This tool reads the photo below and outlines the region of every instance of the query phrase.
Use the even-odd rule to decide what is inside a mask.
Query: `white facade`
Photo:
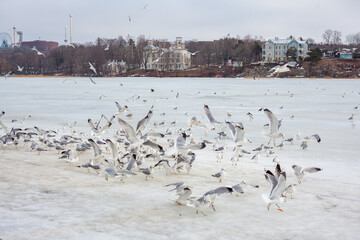
[[[185,70],[191,68],[191,54],[185,47],[185,43],[182,42],[182,37],[177,37],[175,43],[170,45],[172,46],[168,49],[164,49],[157,47],[153,46],[153,41],[148,41],[148,45],[144,48],[145,53],[144,54],[144,62],[146,65],[146,69],[155,69],[161,71],[168,71]]]

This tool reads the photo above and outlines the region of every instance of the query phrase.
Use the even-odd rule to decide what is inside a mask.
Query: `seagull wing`
[[[244,128],[242,124],[242,123],[237,124],[239,125],[235,125],[235,132],[236,130],[235,137],[235,142],[240,142],[244,140],[244,137],[245,133]]]
[[[243,194],[244,192],[240,184],[237,184],[232,186],[233,191],[237,192],[238,193]]]
[[[218,187],[218,188],[211,190],[207,192],[203,195],[205,197],[211,195],[215,195],[213,194],[219,195],[233,192],[233,188],[231,187]]]
[[[269,196],[271,196],[272,193],[278,183],[278,181],[271,171],[269,170],[267,170],[265,174],[265,176],[267,179],[268,181],[269,179],[270,187],[270,192]]]
[[[136,162],[136,156],[133,154],[129,162],[127,168],[126,166],[126,170],[131,172]]]
[[[119,123],[123,128],[125,130],[127,139],[132,143],[137,142],[138,142],[138,140],[136,136],[135,132],[132,126],[130,125],[125,121],[120,118],[118,118],[118,121]]]
[[[268,109],[264,109],[264,111],[269,119],[270,121],[270,134],[275,133],[277,133],[279,129],[279,121],[275,115],[276,114],[274,114]]]
[[[88,139],[88,140],[92,147],[94,151],[94,156],[96,157],[100,155],[101,151],[97,143],[92,139]]]
[[[144,144],[141,145],[145,145],[150,147],[159,151],[163,151],[163,147],[158,144],[155,143],[149,140],[146,141],[142,143]]]
[[[210,110],[208,105],[205,104],[204,107],[205,113],[207,116],[211,124],[212,123],[219,123],[219,122],[215,120]]]
[[[142,127],[146,127],[146,126],[150,120],[153,114],[154,113],[150,110],[146,116],[138,122],[136,130],[137,133],[140,129],[141,130]]]
[[[112,152],[113,159],[117,159],[118,153],[116,145],[109,139],[106,139],[106,142],[109,146]]]
[[[281,197],[282,193],[283,193],[285,188],[286,188],[286,173],[281,171],[279,179],[277,184],[271,193],[269,197],[271,199],[277,198]]]
[[[295,175],[297,176],[301,173],[302,167],[298,165],[293,165],[292,167],[294,170]]]
[[[319,135],[317,134],[315,134],[310,137],[313,138],[319,143],[321,142],[321,139]]]
[[[176,147],[184,147],[186,142],[186,133],[183,133],[177,138],[176,143]]]
[[[310,167],[308,168],[304,168],[303,172],[314,173],[315,173],[322,170],[321,168],[314,167]]]
[[[234,125],[230,122],[229,121],[225,121],[226,124],[230,130],[231,133],[234,139],[235,139],[236,134],[236,130]]]

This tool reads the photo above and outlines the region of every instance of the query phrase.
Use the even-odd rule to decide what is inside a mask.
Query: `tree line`
[[[125,38],[121,36],[115,39],[107,39],[99,38],[95,41],[91,43],[67,45],[58,46],[58,48],[43,52],[46,57],[39,55],[30,48],[23,47],[5,48],[0,50],[0,72],[2,75],[10,72],[18,74],[37,74],[54,75],[91,76],[95,74],[89,69],[89,61],[97,70],[97,76],[104,76],[112,74],[112,69],[108,64],[114,63],[125,62],[128,70],[143,68],[146,66],[146,53],[143,48],[148,44],[146,38],[142,35],[135,39],[129,36]],[[261,60],[262,45],[265,41],[247,36],[241,39],[237,38],[227,38],[211,41],[192,41],[186,42],[186,48],[191,52],[198,52],[191,58],[192,66],[226,65],[229,59],[233,61],[240,61],[247,63]],[[167,41],[155,40],[154,45],[163,48],[169,48],[171,44]],[[17,71],[17,66],[25,68],[21,73]]]

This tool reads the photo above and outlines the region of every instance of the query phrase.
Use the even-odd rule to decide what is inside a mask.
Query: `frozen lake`
[[[356,239],[360,233],[360,122],[359,109],[353,109],[360,104],[360,81],[349,79],[259,79],[169,78],[92,78],[97,84],[92,84],[89,78],[1,78],[0,99],[0,111],[7,112],[0,119],[7,127],[21,127],[22,123],[11,120],[32,116],[23,123],[24,127],[37,126],[44,129],[57,129],[64,135],[63,127],[76,121],[79,130],[89,135],[90,129],[87,120],[91,117],[95,122],[103,114],[109,117],[116,112],[115,101],[128,106],[134,118],[126,120],[134,126],[144,117],[156,99],[153,116],[148,126],[154,129],[154,122],[166,121],[164,125],[155,130],[163,132],[170,127],[174,130],[181,128],[187,129],[189,119],[195,116],[203,122],[207,121],[203,108],[206,103],[218,121],[228,120],[242,122],[245,129],[245,136],[251,139],[253,143],[243,146],[248,152],[269,140],[262,135],[268,130],[263,126],[269,121],[260,108],[268,108],[282,120],[281,132],[288,138],[293,137],[300,131],[302,138],[316,133],[321,136],[321,143],[311,142],[307,150],[300,149],[301,140],[296,140],[293,146],[287,143],[283,149],[275,148],[275,154],[269,157],[263,153],[256,165],[251,159],[253,154],[242,157],[236,167],[231,164],[232,147],[227,148],[221,163],[216,162],[216,155],[211,146],[196,152],[197,156],[190,174],[183,173],[167,176],[163,169],[156,169],[153,180],[145,181],[142,174],[129,178],[125,184],[113,179],[107,182],[95,174],[72,166],[59,159],[56,152],[44,152],[39,156],[30,150],[30,146],[8,146],[0,150],[0,239],[11,239],[196,239]],[[281,165],[288,175],[287,184],[297,183],[292,167],[293,163],[305,167],[321,167],[323,171],[306,175],[301,185],[297,186],[293,199],[281,204],[283,212],[277,211],[274,205],[268,212],[261,196],[269,188],[264,176],[264,168],[274,170],[272,160],[275,155],[279,157]],[[177,198],[162,185],[183,181],[193,187],[193,196],[199,197],[207,191],[217,187],[237,184],[243,180],[260,185],[259,189],[244,186],[245,193],[238,197],[231,195],[218,197],[216,201],[216,212],[206,210],[207,216],[197,215],[194,208],[176,205],[172,200]],[[203,129],[194,128],[193,138],[197,141],[204,138],[214,141],[217,131],[210,131],[206,137]],[[221,184],[210,175],[219,171],[223,166],[227,169],[227,176]],[[121,126],[115,121],[105,136],[111,137]],[[80,162],[87,162],[92,153],[80,156]],[[232,138],[221,141],[233,146]],[[348,118],[354,113],[354,128]],[[248,111],[254,115],[253,121],[247,115]],[[168,138],[176,139],[177,133]],[[0,128],[0,137],[5,133]],[[169,124],[176,120],[176,126]]]

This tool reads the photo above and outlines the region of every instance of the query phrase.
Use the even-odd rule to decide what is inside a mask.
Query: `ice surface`
[[[306,167],[321,167],[324,171],[306,175],[301,185],[297,186],[294,198],[280,204],[284,212],[277,211],[274,205],[268,212],[260,194],[268,193],[268,185],[264,177],[264,168],[273,169],[272,157],[262,154],[257,164],[250,160],[253,154],[244,156],[234,168],[231,163],[232,149],[228,148],[221,163],[216,163],[216,153],[212,151],[212,145],[196,152],[197,156],[191,173],[166,176],[164,169],[156,169],[153,180],[145,181],[142,173],[127,179],[125,184],[113,178],[108,183],[101,177],[70,165],[59,159],[55,152],[43,152],[39,156],[27,146],[8,146],[0,150],[0,239],[244,239],[356,239],[360,233],[360,131],[359,110],[352,109],[360,103],[360,81],[346,79],[260,79],[136,78],[95,78],[96,86],[87,78],[72,78],[64,82],[65,78],[10,78],[1,79],[0,98],[0,110],[7,113],[0,119],[8,126],[20,127],[20,122],[10,123],[14,119],[20,119],[28,115],[33,116],[24,122],[24,127],[38,126],[45,129],[59,129],[60,133],[66,123],[77,122],[79,131],[90,132],[86,119],[91,118],[95,121],[103,114],[109,117],[116,112],[115,100],[121,105],[127,105],[134,116],[129,122],[135,127],[138,120],[145,116],[156,98],[160,99],[155,105],[149,127],[154,128],[153,123],[165,120],[165,125],[157,130],[163,132],[169,127],[173,129],[188,128],[188,121],[194,116],[204,122],[208,122],[202,106],[207,103],[218,122],[227,119],[242,122],[245,128],[245,136],[254,142],[243,147],[250,151],[269,140],[262,134],[268,130],[263,125],[268,122],[266,115],[257,109],[268,108],[282,121],[281,131],[286,137],[294,137],[300,129],[302,137],[318,133],[322,139],[321,143],[311,142],[307,150],[301,150],[299,139],[291,146],[288,142],[282,150],[274,149],[286,174],[288,185],[297,181],[290,165],[296,164]],[[216,199],[216,212],[206,211],[207,216],[197,215],[194,208],[176,205],[173,200],[177,198],[162,185],[181,181],[193,186],[193,195],[199,197],[207,191],[221,186],[238,184],[243,180],[253,184],[258,184],[260,188],[243,187],[245,194],[238,197],[234,195],[221,196]],[[211,130],[206,138],[202,128],[195,128],[193,136],[197,142],[202,138],[213,140],[217,134]],[[223,166],[227,169],[227,177],[220,183],[210,175],[219,171]],[[120,127],[116,121],[106,136],[110,137]],[[81,162],[87,162],[92,153],[79,156]],[[354,113],[355,128],[347,119]],[[247,115],[248,111],[254,115],[253,121]],[[176,126],[169,125],[173,120],[177,120]],[[141,97],[132,101],[134,95]],[[232,147],[232,138],[227,140]],[[228,119],[227,111],[233,115]]]

